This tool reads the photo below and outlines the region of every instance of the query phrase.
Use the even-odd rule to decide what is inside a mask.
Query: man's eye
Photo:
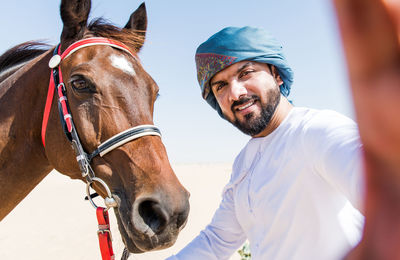
[[[215,84],[214,91],[217,92],[218,92],[222,90],[227,84],[228,83],[220,83],[216,85]]]
[[[218,84],[216,87],[216,91],[217,91],[221,90],[224,86],[224,84]]]
[[[244,70],[246,71],[242,71],[239,76],[239,78],[242,78],[248,75],[253,72],[255,71],[251,70]]]

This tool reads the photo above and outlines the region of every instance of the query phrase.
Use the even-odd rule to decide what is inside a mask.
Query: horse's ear
[[[80,39],[83,37],[84,32],[86,28],[88,18],[91,7],[91,0],[62,0],[60,8],[61,18],[63,22],[63,29],[61,37],[61,41],[68,41]]]
[[[145,38],[147,26],[147,15],[145,3],[143,2],[131,15],[129,20],[125,26],[124,28],[126,29],[133,30],[139,35],[143,37],[143,43]],[[138,49],[139,50],[142,46],[139,46]]]

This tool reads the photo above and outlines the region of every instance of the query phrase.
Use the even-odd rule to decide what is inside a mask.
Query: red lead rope
[[[99,226],[98,234],[100,249],[102,257],[103,260],[114,260],[115,256],[112,247],[111,237],[111,233],[109,224],[109,220],[108,211],[104,210],[106,209],[102,207],[97,207],[96,212],[97,217]]]

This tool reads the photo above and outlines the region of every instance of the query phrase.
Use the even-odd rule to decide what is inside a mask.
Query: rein
[[[43,146],[45,147],[45,135],[55,90],[57,91],[58,99],[58,108],[63,130],[67,138],[70,142],[75,152],[77,161],[83,177],[85,178],[87,184],[86,189],[87,197],[95,209],[99,225],[98,235],[102,259],[107,260],[115,258],[112,248],[108,214],[109,208],[118,206],[107,184],[101,179],[96,176],[90,164],[91,160],[97,156],[101,157],[120,146],[143,136],[154,135],[162,137],[160,131],[155,125],[141,125],[130,128],[110,138],[101,144],[91,153],[86,153],[82,146],[72,118],[67,98],[65,85],[63,81],[60,64],[63,60],[67,58],[73,53],[83,48],[95,45],[105,45],[113,47],[125,52],[134,57],[136,56],[123,44],[110,39],[99,37],[94,37],[81,40],[70,45],[61,55],[60,44],[57,45],[49,62],[49,66],[51,69],[51,73],[43,120],[41,133]],[[106,190],[107,196],[104,200],[106,208],[97,206],[92,199],[94,196],[90,194],[90,187],[93,182],[98,182]]]

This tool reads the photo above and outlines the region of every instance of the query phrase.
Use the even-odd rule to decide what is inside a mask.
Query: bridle
[[[67,98],[65,85],[63,81],[60,65],[61,62],[79,49],[95,45],[107,45],[125,52],[136,58],[136,55],[131,52],[128,47],[120,42],[110,39],[99,37],[94,37],[81,40],[70,45],[61,55],[60,44],[57,45],[49,62],[49,66],[51,69],[51,73],[44,114],[42,125],[42,142],[45,148],[45,140],[46,130],[53,99],[54,91],[57,90],[58,100],[58,108],[63,130],[67,138],[70,142],[76,155],[76,159],[83,177],[87,181],[86,189],[87,197],[95,209],[99,223],[99,237],[102,259],[114,259],[111,243],[111,239],[107,209],[118,206],[116,201],[113,197],[111,191],[106,183],[101,179],[96,176],[90,164],[92,159],[97,156],[101,157],[120,146],[143,136],[154,135],[161,136],[160,130],[155,125],[141,125],[130,128],[118,134],[113,136],[101,144],[91,153],[86,153],[83,148],[74,124],[70,110]],[[92,199],[93,195],[90,194],[90,187],[93,182],[98,182],[105,189],[107,196],[104,201],[106,208],[98,207]]]

